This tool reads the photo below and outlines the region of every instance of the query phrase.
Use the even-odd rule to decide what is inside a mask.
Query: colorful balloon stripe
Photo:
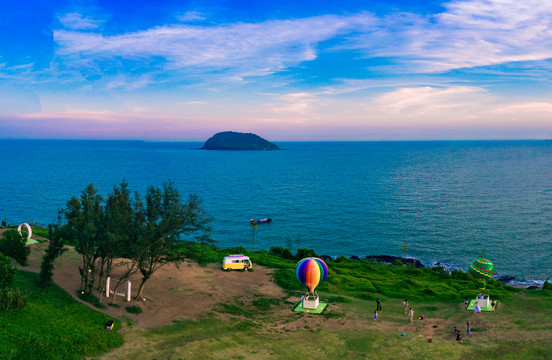
[[[303,259],[297,264],[296,269],[296,275],[299,281],[305,286],[306,286],[309,292],[314,292],[321,283],[323,283],[327,276],[328,268],[324,261],[318,258],[311,257]]]

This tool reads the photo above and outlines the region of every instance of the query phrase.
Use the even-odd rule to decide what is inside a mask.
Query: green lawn
[[[38,274],[22,271],[17,271],[16,280],[13,287],[29,294],[27,304],[23,309],[14,311],[0,311],[0,359],[44,360],[51,359],[78,359],[103,353],[115,347],[121,346],[123,342],[122,336],[117,331],[109,332],[103,327],[110,318],[76,301],[63,290],[55,285],[43,290],[37,287]],[[120,328],[120,324],[116,323],[116,329]]]

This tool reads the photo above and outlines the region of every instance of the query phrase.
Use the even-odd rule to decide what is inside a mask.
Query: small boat
[[[270,218],[266,218],[258,220],[252,219],[249,221],[253,224],[254,223],[260,224],[263,223],[271,223],[272,221],[272,219]]]

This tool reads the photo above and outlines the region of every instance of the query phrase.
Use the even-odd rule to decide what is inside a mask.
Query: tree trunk
[[[143,277],[141,283],[139,287],[138,292],[135,298],[135,300],[142,299],[142,294],[145,282],[151,277],[149,276],[145,277]]]

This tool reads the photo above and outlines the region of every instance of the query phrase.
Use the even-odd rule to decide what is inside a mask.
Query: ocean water
[[[317,253],[335,256],[402,255],[402,243],[407,240],[410,255],[428,263],[436,261],[455,265],[463,269],[483,251],[494,264],[499,275],[510,275],[520,279],[552,279],[552,141],[446,141],[424,142],[276,142],[284,150],[265,152],[196,150],[202,143],[174,143],[123,141],[0,140],[1,167],[0,174],[0,217],[13,224],[24,222],[46,224],[56,221],[57,212],[74,195],[79,196],[86,184],[93,183],[103,196],[124,178],[132,189],[144,194],[148,185],[160,186],[170,178],[184,194],[195,193],[203,199],[203,206],[214,218],[212,235],[220,247],[251,246],[250,218],[272,217],[273,223],[259,225],[254,244],[255,249],[286,245],[288,236],[295,246],[313,248]]]

